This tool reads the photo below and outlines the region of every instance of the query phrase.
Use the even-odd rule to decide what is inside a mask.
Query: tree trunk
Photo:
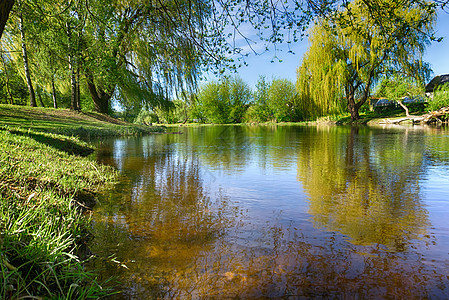
[[[37,94],[37,99],[39,99],[39,104],[43,107],[45,107],[44,102],[42,100],[42,91],[43,91],[42,89],[38,87]]]
[[[21,33],[22,45],[22,52],[23,56],[24,66],[25,75],[29,91],[30,97],[30,106],[33,107],[37,107],[34,89],[32,84],[30,72],[29,68],[26,44],[25,34],[23,26],[23,18],[21,13],[19,16],[19,29]]]
[[[39,102],[41,106],[41,107],[45,107],[44,103],[43,103],[41,94],[42,92],[42,88],[41,90],[38,86],[38,90],[37,93]]]
[[[77,99],[76,84],[76,77],[74,65],[73,59],[74,60],[72,55],[70,55],[69,58],[69,68],[71,76],[71,104],[70,109],[73,110],[78,110],[77,103],[78,103]]]
[[[56,110],[58,108],[57,103],[56,95],[56,91],[54,79],[54,75],[53,75],[51,80],[52,88],[52,96],[53,102],[53,106]]]
[[[81,111],[80,94],[80,69],[78,64],[76,71],[76,90],[75,88],[76,96],[76,105],[78,110]]]
[[[14,105],[14,102],[10,87],[9,74],[8,76],[7,66],[2,53],[0,53],[0,56],[4,67],[4,71],[6,79],[6,87],[9,99],[10,104]]]
[[[82,111],[81,110],[81,101],[80,96],[81,98],[80,91],[80,69],[81,61],[80,48],[81,34],[79,30],[77,36],[76,53],[76,59],[77,57],[76,64],[76,92],[77,106],[78,110]]]
[[[95,106],[95,111],[99,113],[108,114],[109,106],[109,102],[112,97],[113,93],[113,91],[111,92],[107,92],[100,88],[99,90],[93,81],[92,77],[91,77],[87,79],[88,87],[88,88]]]
[[[77,111],[79,110],[78,103],[79,102],[77,98],[78,94],[77,93],[76,72],[76,66],[75,55],[74,55],[72,35],[71,27],[70,23],[67,23],[67,35],[68,39],[69,61],[69,67],[71,82],[71,102],[70,109],[73,110]]]
[[[409,111],[408,107],[403,104],[402,101],[403,100],[397,100],[397,103],[405,110],[406,116],[407,117],[411,116],[409,115]]]
[[[361,119],[358,111],[355,106],[348,106],[349,108],[350,113],[351,117],[351,121],[355,121]]]
[[[9,17],[9,14],[15,2],[15,0],[1,0],[0,3],[0,38],[1,38],[4,28]]]
[[[360,106],[355,102],[354,95],[354,89],[351,87],[347,88],[346,89],[346,94],[347,102],[347,106],[351,116],[351,121],[359,120],[360,118],[359,112],[358,111]]]

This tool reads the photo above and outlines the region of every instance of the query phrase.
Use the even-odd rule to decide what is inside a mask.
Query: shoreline
[[[83,113],[61,110],[4,105],[0,105],[0,261],[1,271],[0,286],[4,287],[0,292],[0,299],[12,299],[24,297],[63,298],[72,298],[103,297],[113,292],[102,287],[95,274],[85,271],[83,265],[86,260],[80,253],[90,239],[90,219],[89,212],[95,204],[95,195],[114,184],[118,177],[118,171],[108,166],[99,164],[87,157],[96,149],[81,139],[114,136],[128,136],[159,133],[163,133],[164,127],[172,128],[204,126],[212,126],[216,124],[170,124],[150,127],[131,124],[105,116],[92,113]],[[351,125],[378,126],[385,117],[363,119],[359,122],[346,122],[340,119],[327,117],[316,121],[302,122],[222,124],[232,126],[328,126]],[[390,118],[399,118],[402,116],[390,116]],[[175,134],[169,130],[166,134]]]
[[[91,237],[91,225],[90,212],[96,201],[96,195],[114,184],[118,178],[118,171],[109,166],[102,165],[87,157],[96,150],[81,138],[140,135],[164,131],[163,127],[146,128],[94,113],[81,113],[62,110],[35,108],[7,105],[0,105],[0,299],[37,298],[58,298],[71,299],[100,298],[112,294],[111,290],[103,288],[96,275],[85,270],[84,264],[88,258],[82,252]]]

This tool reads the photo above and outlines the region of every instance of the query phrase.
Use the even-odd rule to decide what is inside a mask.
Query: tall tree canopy
[[[332,16],[331,23],[340,24],[342,28],[353,28],[353,32],[366,30],[356,21],[363,5],[363,15],[370,20],[371,26],[386,32],[397,30],[388,24],[397,24],[402,17],[395,1],[385,2],[374,0],[356,1],[354,6],[347,1],[307,0],[258,0],[254,1],[236,0],[229,1],[173,0],[140,1],[136,0],[76,0],[70,1],[54,0],[2,0],[0,6],[0,35],[15,1],[20,4],[13,7],[17,14],[23,13],[24,28],[28,40],[26,47],[30,53],[29,63],[32,75],[40,78],[31,81],[44,82],[47,91],[55,95],[58,87],[68,86],[71,91],[71,107],[79,110],[80,98],[90,96],[96,111],[106,113],[113,97],[127,103],[134,101],[146,104],[168,97],[155,97],[161,92],[153,90],[161,88],[164,94],[194,87],[199,74],[206,68],[212,67],[216,70],[221,70],[225,67],[236,67],[242,63],[233,59],[235,54],[244,54],[241,47],[254,45],[255,39],[262,39],[266,46],[282,42],[293,43],[302,36],[310,21],[317,15],[327,17]],[[399,1],[406,9],[418,7],[425,12],[432,11],[436,5],[444,7],[449,1],[423,2],[419,0]],[[341,4],[346,10],[341,11],[336,8]],[[252,34],[245,35],[249,27]],[[46,61],[38,58],[51,57]],[[67,85],[57,81],[68,81]],[[407,21],[402,23],[407,28]]]
[[[282,1],[259,0],[252,2],[241,1],[160,0],[156,1],[118,0],[111,1],[97,0],[50,1],[46,0],[22,0],[14,8],[16,16],[24,16],[23,32],[32,37],[25,46],[28,50],[29,63],[32,74],[40,79],[27,78],[28,82],[36,81],[50,83],[55,96],[54,81],[63,80],[70,82],[72,109],[80,109],[80,93],[90,94],[96,111],[107,114],[111,99],[115,97],[129,106],[132,101],[145,105],[155,106],[159,100],[168,98],[159,96],[161,91],[165,94],[195,87],[198,76],[206,68],[213,67],[218,70],[228,67],[236,67],[238,63],[229,57],[241,51],[241,45],[233,43],[238,38],[253,43],[239,29],[245,24],[252,24],[254,31],[260,33],[263,40],[268,43],[277,43],[284,39],[281,29],[291,30],[289,39],[304,29],[315,8],[307,2],[287,5]],[[18,51],[16,39],[10,38],[14,43],[8,46],[10,52]],[[12,25],[9,35],[18,36]],[[2,1],[2,22],[5,18],[3,6],[6,2]],[[35,61],[43,57],[52,57],[48,60]],[[270,32],[269,36],[262,36],[262,31]],[[62,70],[63,76],[57,76],[58,70]],[[9,59],[18,59],[9,54]]]
[[[364,0],[355,0],[336,12],[327,19],[320,18],[310,32],[310,48],[304,56],[303,61],[298,70],[297,88],[303,102],[303,108],[313,110],[308,114],[326,114],[330,112],[338,112],[340,108],[340,100],[344,100],[353,120],[359,119],[359,109],[368,99],[372,87],[382,76],[399,73],[405,76],[411,76],[422,81],[426,79],[429,70],[422,60],[422,56],[426,45],[430,42],[435,16],[435,10],[430,5],[425,9],[421,6],[409,1],[384,1],[378,3],[378,10],[387,11],[389,18],[382,23],[371,17],[372,13],[372,7],[366,5]]]

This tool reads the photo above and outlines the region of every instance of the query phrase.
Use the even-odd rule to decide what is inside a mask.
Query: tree
[[[387,99],[396,101],[405,111],[407,117],[409,117],[409,108],[402,102],[405,98],[424,97],[424,86],[416,82],[411,79],[400,78],[396,78],[391,79],[385,78],[382,80],[376,93],[378,97],[383,97]]]
[[[429,43],[436,11],[431,8],[424,10],[414,3],[390,1],[385,1],[377,5],[383,11],[388,11],[390,18],[380,25],[376,19],[370,19],[372,7],[368,6],[362,0],[356,0],[326,19],[320,19],[312,29],[310,40],[311,45],[298,70],[297,88],[303,102],[312,102],[312,107],[323,113],[333,112],[338,110],[340,99],[344,99],[352,120],[360,119],[359,110],[369,97],[372,88],[382,75],[395,74],[401,73],[405,76],[412,76],[419,81],[424,81],[428,75],[429,69],[422,61],[422,57],[425,47]]]
[[[248,85],[239,78],[232,78],[224,77],[218,82],[210,82],[203,86],[201,88],[195,103],[192,118],[197,118],[207,122],[222,124],[231,123],[241,123],[252,95],[251,91]]]
[[[27,84],[29,92],[30,102],[31,106],[36,106],[36,94],[35,87],[40,93],[37,94],[39,101],[44,100],[43,97],[46,93],[51,91],[54,85],[53,95],[56,95],[56,88],[61,84],[56,82],[57,78],[56,73],[59,68],[62,68],[64,60],[64,49],[55,46],[62,40],[60,36],[55,35],[55,24],[49,24],[49,20],[55,20],[55,18],[48,18],[47,12],[40,14],[41,11],[32,6],[31,1],[24,0],[17,3],[13,10],[11,17],[12,21],[5,35],[3,36],[2,43],[7,51],[7,56],[12,60],[13,64],[16,68],[15,72],[19,73]],[[47,1],[41,1],[39,9],[44,9]],[[58,3],[53,3],[56,8]],[[55,105],[55,99],[53,99],[53,105]]]
[[[4,29],[4,28],[9,17],[9,14],[15,2],[15,0],[2,0],[0,3],[0,37],[1,39]]]
[[[32,82],[28,60],[28,56],[26,40],[25,32],[23,22],[24,24],[22,13],[19,13],[19,28],[21,36],[21,44],[23,60],[24,71],[27,84],[29,92],[30,101],[30,105],[31,107],[35,107],[37,106],[36,102],[35,93]]]
[[[245,117],[246,121],[265,122],[269,120],[271,116],[271,112],[268,106],[269,98],[268,91],[271,84],[266,80],[265,76],[259,76],[258,80],[255,87],[256,89],[253,94],[253,101],[247,111]]]
[[[116,2],[112,8],[104,5],[103,1],[91,1],[90,9],[98,20],[94,19],[92,15],[86,25],[86,38],[89,46],[82,50],[83,64],[89,90],[97,111],[103,113],[107,113],[111,99],[118,88],[120,93],[124,90],[144,88],[151,91],[155,82],[163,82],[165,86],[179,87],[192,82],[200,60],[198,42],[202,38],[201,31],[206,14],[203,2],[197,1],[190,2],[166,1],[143,3],[136,1],[130,1],[127,6]]]
[[[18,105],[26,105],[28,98],[28,94],[27,87],[22,78],[18,73],[11,59],[11,57],[5,54],[0,54],[1,63],[0,74],[0,103],[6,103]]]
[[[296,98],[297,100],[294,84],[290,81],[286,79],[274,79],[271,84],[268,90],[268,106],[270,110],[272,119],[277,122],[292,121],[297,121],[297,115]]]

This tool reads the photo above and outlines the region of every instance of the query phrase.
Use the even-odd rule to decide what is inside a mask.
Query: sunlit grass
[[[97,298],[107,294],[96,281],[95,275],[87,272],[83,269],[80,251],[89,238],[89,216],[82,212],[94,203],[95,195],[101,188],[110,184],[115,180],[117,173],[112,168],[100,165],[93,161],[81,156],[92,152],[93,148],[75,138],[3,126],[0,129],[0,299],[40,298],[74,299]]]
[[[71,111],[66,109],[36,108],[10,105],[2,105],[0,107],[0,126],[5,125],[23,128],[32,129],[36,131],[56,133],[70,136],[87,137],[138,135],[164,131],[161,126],[146,126],[136,125],[112,118],[108,116],[92,112],[88,113]]]

